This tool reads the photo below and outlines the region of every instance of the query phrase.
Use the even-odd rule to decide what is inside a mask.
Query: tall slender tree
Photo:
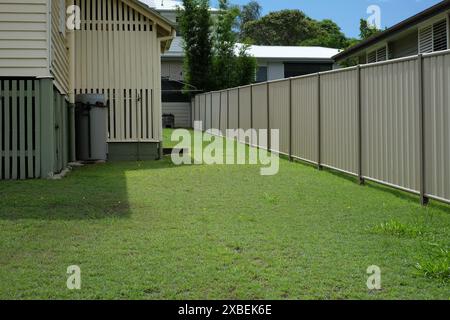
[[[183,36],[185,57],[184,62],[184,76],[187,84],[195,87],[199,90],[208,91],[213,88],[210,77],[212,69],[212,44],[211,31],[212,23],[209,4],[209,0],[183,0],[184,9],[178,11],[179,20],[179,26]]]
[[[215,88],[226,88],[235,85],[237,76],[236,71],[236,51],[237,36],[233,31],[233,27],[239,14],[237,7],[230,7],[228,0],[219,0],[219,9],[213,35],[213,50],[214,54],[213,63],[215,83]]]

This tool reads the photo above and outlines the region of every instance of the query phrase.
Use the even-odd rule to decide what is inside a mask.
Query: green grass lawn
[[[259,176],[259,166],[174,166],[167,158],[157,162],[129,162],[94,165],[76,169],[65,179],[58,181],[36,181],[0,182],[0,299],[45,298],[80,299],[362,299],[449,299],[448,262],[450,207],[434,202],[427,208],[420,207],[417,197],[374,184],[361,187],[353,179],[328,171],[319,172],[311,166],[281,160],[280,174],[267,177]],[[66,288],[66,270],[69,265],[81,266],[82,290],[72,292]],[[367,278],[366,269],[372,265],[380,266],[382,273],[382,291],[368,291],[366,284]]]

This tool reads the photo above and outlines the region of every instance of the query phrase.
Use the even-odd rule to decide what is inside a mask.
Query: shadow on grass
[[[160,161],[138,162],[117,162],[104,164],[90,165],[74,169],[68,176],[61,180],[0,181],[0,220],[24,220],[28,219],[45,221],[58,220],[81,220],[114,218],[123,219],[128,218],[131,214],[127,186],[127,172],[159,170],[176,167],[169,160],[165,159]]]

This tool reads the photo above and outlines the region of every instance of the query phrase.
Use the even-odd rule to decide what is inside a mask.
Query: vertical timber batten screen
[[[121,1],[98,0],[94,1],[75,0],[75,4],[81,7],[81,30],[75,31],[75,51],[76,61],[75,80],[76,94],[87,94],[92,93],[105,95],[108,102],[108,116],[106,120],[108,124],[109,142],[158,142],[161,138],[160,125],[161,111],[158,97],[160,90],[160,80],[155,71],[160,62],[159,53],[159,43],[153,21]]]
[[[0,180],[37,178],[40,177],[40,139],[39,124],[40,120],[39,95],[39,81],[31,79],[4,79],[0,78]]]
[[[221,103],[208,105],[210,114],[219,114],[213,109],[221,107],[220,129],[224,135],[224,129],[248,129],[250,124],[255,129],[280,129],[280,150],[270,150],[297,159],[326,167],[420,195],[424,203],[427,197],[450,203],[450,90],[450,50],[436,53],[421,55],[287,79],[263,83],[221,91]],[[206,104],[211,93],[196,96],[194,110],[201,109],[203,100]],[[271,141],[258,141],[257,147],[267,148]],[[203,116],[194,112],[195,120],[205,120]]]

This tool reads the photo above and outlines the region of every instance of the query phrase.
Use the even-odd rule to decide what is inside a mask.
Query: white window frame
[[[373,47],[366,51],[366,62],[369,63],[368,58],[370,53],[375,52],[375,62],[369,62],[372,63],[380,62],[382,61],[378,61],[378,53],[377,55],[378,50],[385,48],[386,50],[386,60],[383,61],[385,61],[389,60],[389,46],[387,42],[386,42],[382,45],[378,45],[380,46]]]
[[[434,24],[443,20],[447,21],[446,22],[447,44],[447,50],[450,49],[450,12],[443,14],[437,16],[418,25],[417,41],[418,49],[419,54],[421,54],[420,49],[420,38],[421,30],[431,26],[432,27],[432,29]],[[433,52],[435,52],[434,47],[434,33],[432,33]]]

